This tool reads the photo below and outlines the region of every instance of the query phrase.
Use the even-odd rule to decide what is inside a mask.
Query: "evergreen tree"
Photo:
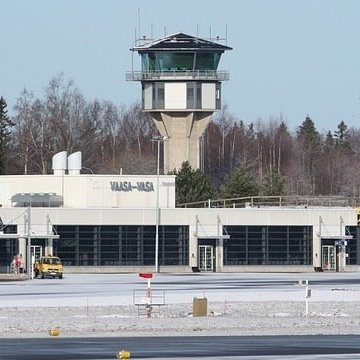
[[[316,162],[318,158],[320,151],[320,135],[316,129],[314,123],[308,115],[305,120],[299,128],[297,133],[298,139],[301,145],[302,159],[302,166],[308,182],[308,189],[306,192],[310,191],[311,195],[316,192],[315,184]]]
[[[297,131],[298,138],[302,140],[306,148],[307,147],[308,148],[308,152],[313,151],[317,151],[319,147],[320,143],[320,136],[318,132],[312,119],[308,116],[307,116],[305,120],[299,128],[298,133]]]
[[[195,170],[191,168],[191,167],[188,161],[182,163],[182,168],[169,173],[176,175],[175,183],[176,185],[176,204],[180,204],[192,202],[204,201],[210,199],[214,197],[215,193],[214,189],[210,182],[209,178],[199,169]]]
[[[241,166],[235,170],[225,183],[224,188],[221,194],[221,198],[232,198],[253,196],[257,196],[259,193],[259,188],[254,177],[250,173],[246,168]]]
[[[334,138],[331,132],[332,131],[328,131],[326,135],[325,142],[325,146],[324,144],[325,150],[329,150],[333,148],[335,143],[334,140]]]
[[[6,168],[7,159],[9,155],[9,147],[10,141],[11,127],[15,125],[10,119],[7,113],[7,105],[6,100],[2,97],[0,97],[0,174],[5,174],[7,169]]]
[[[350,135],[349,130],[347,126],[344,121],[341,121],[338,126],[336,131],[334,133],[335,143],[337,147],[339,147],[350,150],[351,149],[350,142]]]
[[[265,178],[265,180],[263,186],[263,195],[268,196],[279,196],[284,195],[284,179],[282,175],[277,171],[276,170],[272,170]]]

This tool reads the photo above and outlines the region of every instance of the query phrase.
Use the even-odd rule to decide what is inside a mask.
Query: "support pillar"
[[[200,139],[204,132],[211,118],[212,112],[152,112],[151,114],[157,128],[161,135],[168,137],[169,140],[164,143],[164,172],[165,174],[176,169],[180,169],[183,162],[188,161],[191,167],[194,169],[200,168]]]

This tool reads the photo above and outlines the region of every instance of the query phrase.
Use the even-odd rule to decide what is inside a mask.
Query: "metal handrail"
[[[305,207],[303,208],[312,207],[349,207],[353,208],[360,207],[360,199],[355,197],[324,196],[254,196],[252,197],[243,197],[213,200],[209,199],[204,201],[184,203],[182,204],[177,204],[176,207],[181,208],[246,208],[269,207]]]
[[[132,71],[126,72],[126,80],[129,81],[159,80],[168,80],[177,79],[175,80],[183,79],[190,80],[188,79],[199,80],[209,80],[224,81],[229,80],[230,76],[228,71],[222,70],[216,71],[218,70],[165,70],[167,71],[159,70],[153,71]]]

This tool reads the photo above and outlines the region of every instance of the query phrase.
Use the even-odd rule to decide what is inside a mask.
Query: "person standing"
[[[19,273],[24,273],[24,258],[23,260],[22,254],[20,254],[19,259]]]
[[[17,273],[23,273],[24,271],[24,261],[22,257],[22,254],[18,255],[17,254],[15,261],[15,266],[17,270]]]

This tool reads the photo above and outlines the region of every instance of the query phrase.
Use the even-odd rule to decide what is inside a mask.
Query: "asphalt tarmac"
[[[196,337],[136,337],[122,338],[116,337],[98,338],[94,337],[80,338],[42,338],[0,339],[0,360],[67,360],[116,359],[116,352],[123,350],[129,351],[132,359],[265,359],[360,359],[360,336],[344,335],[338,336],[247,336],[239,337],[229,336],[223,337],[219,336],[211,337],[202,336]]]
[[[131,352],[131,359],[227,359],[264,359],[269,360],[280,359],[305,360],[314,359],[360,359],[360,335],[339,335],[335,336],[220,336],[212,337],[202,336],[180,337],[82,337],[6,338],[0,339],[0,360],[65,360],[116,359],[116,352],[124,349]],[[35,279],[30,281],[10,283],[0,283],[0,306],[35,306],[47,303],[52,305],[82,302],[84,298],[93,302],[97,301],[102,305],[112,304],[121,297],[122,303],[132,304],[133,289],[144,289],[145,283],[135,274],[78,275],[70,274],[62,280],[54,279]],[[299,280],[307,279],[314,289],[339,289],[360,292],[360,278],[358,273],[320,274],[316,273],[302,274],[243,274],[156,274],[153,281],[154,286],[164,288],[170,297],[181,299],[182,294],[197,294],[212,290],[212,297],[225,293],[242,295],[244,290],[257,289],[264,290],[263,295],[279,289],[284,293],[298,291],[295,285]],[[343,291],[346,295],[350,291]]]

